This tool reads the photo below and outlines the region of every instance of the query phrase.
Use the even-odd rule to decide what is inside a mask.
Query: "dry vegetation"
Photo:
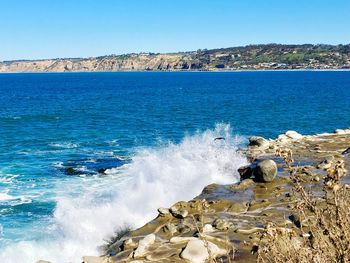
[[[128,225],[123,225],[125,226],[121,227],[114,232],[114,236],[113,234],[109,239],[105,240],[105,244],[100,247],[100,249],[104,255],[112,254],[116,254],[117,253],[115,245],[114,247],[113,245],[124,237],[128,235],[131,231],[131,227]]]
[[[349,186],[341,183],[341,179],[346,173],[343,161],[339,160],[333,162],[324,179],[321,194],[310,191],[306,191],[305,181],[296,171],[298,170],[293,165],[292,152],[289,150],[278,150],[277,154],[284,159],[288,170],[290,173],[293,185],[295,204],[292,208],[293,213],[292,220],[295,225],[293,228],[279,227],[272,224],[267,225],[261,239],[258,251],[258,262],[313,262],[317,263],[330,262],[350,262],[350,191]]]

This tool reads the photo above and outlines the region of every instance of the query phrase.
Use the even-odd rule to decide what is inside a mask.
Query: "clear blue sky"
[[[340,44],[350,43],[350,0],[0,0],[0,60],[69,57],[82,57],[135,52],[163,52],[196,50],[200,48],[212,48],[265,43],[317,43]]]

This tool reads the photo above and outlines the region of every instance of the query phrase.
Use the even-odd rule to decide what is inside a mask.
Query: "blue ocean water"
[[[302,71],[296,72],[174,73],[90,73],[0,74],[0,262],[34,262],[42,258],[56,262],[74,261],[82,255],[98,253],[97,247],[113,229],[127,222],[137,226],[153,218],[156,206],[166,206],[180,199],[189,199],[199,193],[203,186],[212,182],[227,183],[237,180],[236,169],[246,161],[234,151],[251,135],[272,137],[291,129],[306,134],[331,132],[336,128],[350,127],[350,71]],[[213,145],[213,138],[221,134],[228,138],[226,145]],[[25,251],[20,256],[18,250]]]

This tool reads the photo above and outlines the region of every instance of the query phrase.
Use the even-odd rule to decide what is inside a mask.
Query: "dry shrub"
[[[118,249],[115,244],[130,233],[131,231],[131,227],[128,225],[123,225],[125,226],[118,228],[119,229],[115,230],[114,235],[109,238],[105,240],[105,244],[103,245],[99,248],[103,254],[104,255],[116,254]]]
[[[341,178],[346,172],[343,161],[337,161],[332,164],[332,167],[327,170],[327,175],[324,181],[323,190],[321,196],[306,192],[301,178],[295,171],[292,166],[292,155],[290,151],[280,151],[276,153],[284,159],[291,175],[296,201],[296,206],[291,210],[295,214],[298,222],[297,227],[289,228],[274,226],[272,223],[267,225],[260,242],[258,250],[258,262],[291,262],[300,263],[313,262],[317,263],[340,262],[350,262],[350,190],[348,186],[341,184]]]

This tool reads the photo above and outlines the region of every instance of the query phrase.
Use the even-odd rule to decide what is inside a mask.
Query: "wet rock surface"
[[[210,255],[215,257],[218,262],[230,262],[256,262],[256,247],[262,232],[272,221],[278,231],[287,231],[291,229],[300,227],[300,217],[292,211],[294,205],[291,178],[285,162],[282,157],[276,156],[276,151],[282,151],[290,150],[295,165],[293,172],[297,173],[303,180],[302,184],[310,191],[317,193],[322,191],[322,183],[328,163],[344,162],[346,169],[350,167],[350,156],[343,153],[350,147],[350,132],[339,132],[330,134],[314,135],[301,135],[296,132],[288,132],[273,140],[269,140],[259,137],[254,139],[250,146],[244,151],[254,166],[249,166],[251,176],[243,177],[243,168],[241,175],[242,179],[239,183],[230,185],[222,185],[212,184],[207,186],[200,195],[187,202],[181,201],[168,208],[160,208],[158,217],[142,227],[131,232],[125,240],[132,239],[132,243],[138,245],[119,247],[117,255],[103,257],[110,262],[131,262],[138,260],[145,262],[205,262]],[[256,180],[256,167],[263,162],[268,163],[261,166],[261,175],[264,180]],[[297,250],[300,237],[294,237],[293,245]],[[149,234],[153,238],[145,245],[141,245]],[[348,175],[343,178],[344,183],[350,183]]]

